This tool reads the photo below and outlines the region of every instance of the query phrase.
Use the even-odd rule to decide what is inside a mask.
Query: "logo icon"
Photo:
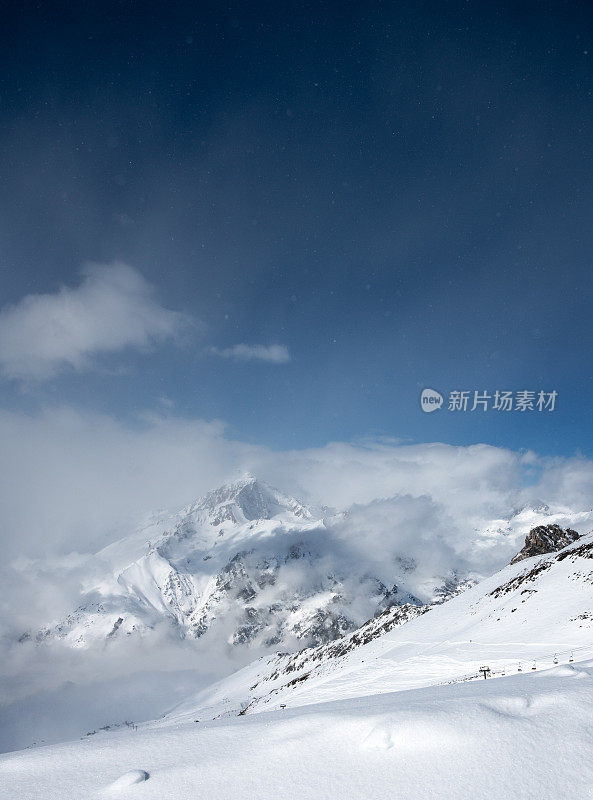
[[[422,411],[429,413],[433,412],[441,408],[443,403],[443,398],[441,394],[435,390],[428,388],[422,390],[420,401]]]

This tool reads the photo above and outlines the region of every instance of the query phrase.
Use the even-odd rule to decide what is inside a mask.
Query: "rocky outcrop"
[[[576,531],[569,528],[563,529],[557,524],[541,525],[532,529],[526,537],[524,546],[509,563],[514,564],[531,557],[559,551],[581,537]]]

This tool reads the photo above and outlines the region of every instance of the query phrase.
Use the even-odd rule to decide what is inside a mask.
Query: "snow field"
[[[593,798],[592,732],[590,721],[593,716],[593,661],[587,661],[542,672],[510,676],[503,679],[433,687],[346,700],[204,723],[151,724],[136,731],[109,732],[97,738],[0,756],[0,798],[26,800],[86,800],[108,796],[168,800],[198,800],[202,798],[260,800],[359,800],[363,798],[414,800],[425,797],[452,800],[547,800]],[[117,782],[132,770],[146,770],[151,779],[127,786]]]

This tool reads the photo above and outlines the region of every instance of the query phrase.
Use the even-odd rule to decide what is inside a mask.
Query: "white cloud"
[[[183,418],[168,410],[143,415],[133,426],[109,416],[62,407],[29,414],[0,410],[0,506],[3,510],[0,532],[0,551],[6,559],[22,555],[37,557],[73,550],[89,552],[130,531],[143,513],[160,508],[177,510],[213,488],[248,471],[307,502],[323,503],[340,509],[396,497],[395,509],[384,517],[397,520],[399,497],[426,498],[431,509],[421,536],[430,535],[436,513],[448,528],[447,543],[458,552],[464,551],[481,522],[503,517],[529,502],[571,506],[575,511],[593,508],[593,463],[583,458],[549,460],[486,445],[459,447],[443,444],[402,445],[388,441],[339,443],[304,450],[278,451],[228,438],[223,423]],[[516,541],[508,541],[505,552],[492,552],[484,569],[495,569],[514,549]],[[535,485],[524,486],[525,468],[539,465],[540,477]],[[405,523],[406,535],[417,535],[421,523]],[[392,536],[404,535],[395,521]]]
[[[211,351],[214,355],[239,361],[262,361],[272,363],[286,363],[290,361],[290,355],[286,346],[277,344],[271,345],[250,345],[241,343],[225,349],[215,348],[211,348]]]
[[[89,265],[83,271],[83,282],[76,288],[62,287],[57,293],[28,295],[15,305],[4,307],[0,312],[0,367],[5,376],[20,379],[48,379],[64,369],[84,370],[93,367],[98,356],[130,348],[148,348],[156,342],[175,337],[189,321],[184,314],[164,308],[155,298],[153,288],[138,271],[124,264],[117,263],[109,265]]]

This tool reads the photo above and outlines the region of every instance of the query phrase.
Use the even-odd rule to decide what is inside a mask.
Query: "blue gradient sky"
[[[157,3],[14,4],[3,20],[0,79],[0,299],[3,307],[31,294],[54,294],[61,285],[77,287],[83,263],[125,261],[154,286],[158,302],[202,322],[180,342],[163,342],[146,352],[129,347],[103,357],[100,369],[69,370],[26,386],[6,376],[0,382],[0,404],[10,410],[66,403],[133,421],[141,411],[161,406],[183,416],[225,420],[233,437],[281,448],[297,448],[366,436],[389,436],[408,441],[481,442],[554,454],[593,453],[591,331],[593,228],[593,12],[589,3],[518,3],[442,2],[281,4]],[[455,389],[557,390],[559,396],[554,413],[421,413],[417,397],[425,385],[447,393]],[[211,354],[240,343],[287,346],[289,363],[238,362]]]

